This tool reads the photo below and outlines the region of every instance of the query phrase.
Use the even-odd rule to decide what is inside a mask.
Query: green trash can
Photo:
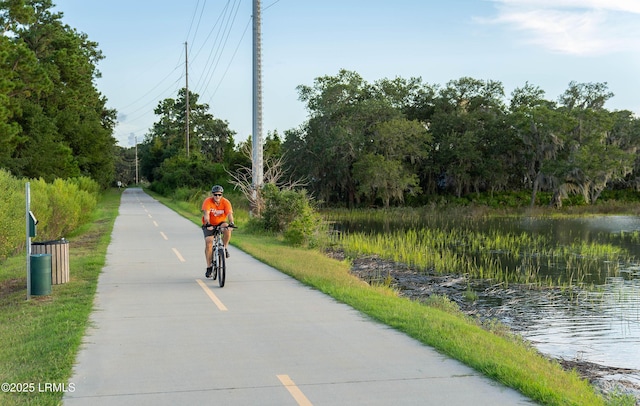
[[[53,255],[49,254],[32,254],[30,257],[30,268],[31,290],[31,295],[50,295],[52,292],[51,260]]]

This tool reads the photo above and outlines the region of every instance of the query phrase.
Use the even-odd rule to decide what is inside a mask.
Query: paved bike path
[[[396,331],[371,320],[349,307],[296,281],[231,246],[226,286],[221,290],[215,281],[204,279],[204,243],[200,228],[153,199],[140,189],[128,189],[123,192],[119,214],[115,223],[104,269],[100,276],[91,323],[69,381],[76,389],[64,395],[64,405],[279,405],[528,405],[534,403],[515,391],[488,380],[475,371]]]

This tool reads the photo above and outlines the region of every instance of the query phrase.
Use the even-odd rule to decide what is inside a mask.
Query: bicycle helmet
[[[219,185],[214,185],[212,188],[211,193],[217,193],[215,192],[223,193],[224,191],[223,187]]]

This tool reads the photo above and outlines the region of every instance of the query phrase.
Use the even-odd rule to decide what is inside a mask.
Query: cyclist
[[[214,185],[211,191],[212,195],[204,200],[202,206],[202,225],[205,241],[205,254],[207,267],[205,275],[208,279],[212,272],[212,268],[213,264],[211,263],[212,255],[213,231],[215,226],[227,227],[223,232],[222,238],[225,249],[225,255],[228,259],[229,255],[227,248],[231,237],[231,229],[235,226],[233,220],[233,212],[231,202],[223,196],[224,189],[219,185]]]

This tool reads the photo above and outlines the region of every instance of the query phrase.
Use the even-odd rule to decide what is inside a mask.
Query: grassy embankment
[[[575,373],[567,373],[557,364],[545,359],[520,342],[508,336],[489,333],[461,315],[399,298],[393,290],[380,286],[369,286],[349,274],[349,264],[329,259],[317,251],[292,248],[273,238],[245,233],[242,229],[235,233],[233,243],[244,251],[305,283],[350,305],[376,320],[389,325],[452,357],[456,358],[496,380],[517,389],[527,396],[543,404],[554,405],[603,405],[608,403]],[[52,383],[60,385],[68,382],[81,341],[88,324],[99,273],[103,266],[113,224],[117,214],[120,194],[109,191],[101,200],[93,222],[68,238],[73,245],[70,259],[73,272],[70,283],[54,286],[52,295],[26,301],[26,278],[24,274],[24,257],[11,258],[3,263],[0,273],[0,357],[0,382],[35,383],[34,392],[19,394],[0,393],[0,405],[57,405],[63,396],[60,391],[39,392],[38,384]],[[192,220],[197,219],[197,207],[180,205],[161,199],[166,204]],[[241,226],[243,216],[235,215]]]
[[[399,330],[447,355],[459,360],[489,377],[519,391],[537,402],[548,405],[604,405],[608,402],[600,396],[589,383],[579,377],[578,373],[565,371],[557,362],[546,359],[521,340],[506,333],[490,332],[446,304],[427,306],[398,296],[392,289],[382,286],[369,286],[349,273],[349,264],[331,259],[317,251],[290,247],[276,238],[245,233],[240,229],[233,237],[232,244],[260,260],[306,284],[313,287],[358,310],[376,320]],[[159,200],[179,213],[195,222],[197,218],[197,208],[156,196]],[[629,399],[616,399],[607,404],[631,404]]]

